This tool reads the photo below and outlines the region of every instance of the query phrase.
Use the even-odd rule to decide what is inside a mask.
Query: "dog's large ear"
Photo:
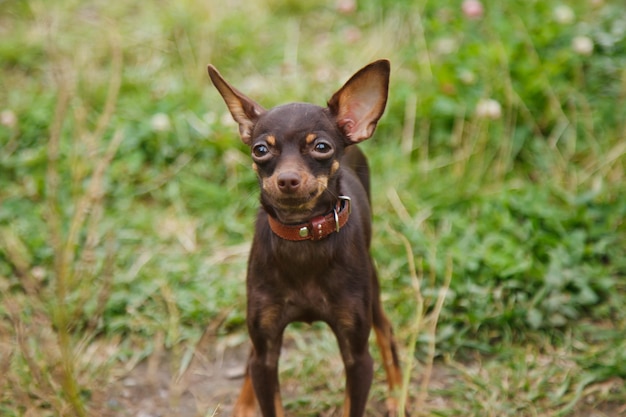
[[[261,115],[265,112],[265,109],[253,100],[249,98],[232,86],[225,80],[214,66],[209,64],[208,67],[208,73],[213,83],[223,98],[232,116],[239,126],[239,131],[242,141],[250,146],[253,126]]]
[[[387,100],[390,70],[390,64],[388,60],[378,60],[366,66],[353,75],[342,88],[337,91],[328,102],[328,108],[336,119],[338,125],[351,142],[357,143],[369,138],[374,132],[377,123],[384,111]]]

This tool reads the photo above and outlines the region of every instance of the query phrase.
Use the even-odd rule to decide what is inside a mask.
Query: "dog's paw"
[[[385,417],[411,417],[410,412],[409,412],[407,407],[405,406],[404,412],[404,416],[401,416],[400,410],[396,399],[394,398],[388,398],[386,401],[386,406],[387,410],[385,414]]]

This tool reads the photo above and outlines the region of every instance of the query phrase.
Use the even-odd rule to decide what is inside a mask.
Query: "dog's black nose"
[[[289,194],[294,193],[298,190],[301,184],[301,179],[300,175],[296,172],[292,171],[287,171],[279,174],[277,180],[277,185],[281,192]]]

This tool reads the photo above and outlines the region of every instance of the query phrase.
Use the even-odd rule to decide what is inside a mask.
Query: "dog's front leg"
[[[281,400],[278,372],[278,363],[281,349],[284,324],[279,323],[280,309],[276,304],[266,304],[260,301],[265,297],[259,296],[249,300],[248,318],[248,328],[253,347],[249,358],[248,369],[259,406],[263,417],[283,417],[284,413]]]
[[[346,384],[343,417],[363,417],[373,377],[373,361],[369,352],[368,339],[371,326],[365,313],[356,315],[354,320],[341,320],[337,323],[332,323],[331,327],[336,335],[344,364],[346,376]],[[350,310],[346,309],[346,314]]]
[[[267,350],[259,352],[256,347],[251,358],[249,368],[253,386],[263,417],[283,417],[284,414],[281,400],[278,373],[278,355],[280,347],[277,352],[273,349],[270,351]]]
[[[345,362],[346,380],[346,396],[344,404],[344,409],[343,413],[344,417],[362,417],[364,414],[371,385],[373,376],[373,361],[367,349],[357,354],[353,353],[350,361]]]

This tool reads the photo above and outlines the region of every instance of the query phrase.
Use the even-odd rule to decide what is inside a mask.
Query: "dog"
[[[370,252],[371,222],[369,170],[366,158],[356,145],[372,136],[387,103],[390,68],[389,60],[377,60],[357,71],[330,99],[326,108],[306,103],[288,103],[267,110],[229,84],[212,64],[207,67],[210,79],[221,95],[238,126],[241,139],[250,149],[260,188],[260,204],[247,268],[247,326],[252,345],[242,390],[233,408],[233,417],[251,417],[255,415],[257,402],[264,417],[283,417],[278,374],[278,364],[284,330],[290,322],[325,321],[336,335],[345,369],[345,394],[343,416],[363,417],[373,377],[373,361],[368,349],[368,337],[373,326],[385,369],[390,393],[386,403],[388,415],[394,416],[398,414],[397,394],[402,384],[402,375],[391,325],[381,306],[379,281]]]

